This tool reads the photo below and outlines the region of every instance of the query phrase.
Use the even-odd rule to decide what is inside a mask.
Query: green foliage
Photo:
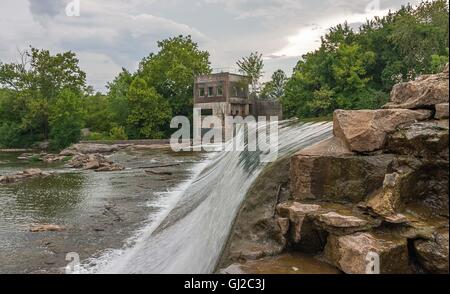
[[[109,140],[111,139],[109,135],[103,133],[95,132],[90,132],[90,133],[83,137],[82,139],[88,141],[94,141]]]
[[[58,100],[66,95],[65,90],[80,98],[88,89],[85,84],[85,74],[78,66],[78,60],[72,52],[59,53],[52,56],[48,50],[40,50],[32,47],[27,51],[21,53],[19,63],[0,64],[0,108],[2,128],[5,135],[8,128],[9,142],[8,147],[26,147],[37,141],[48,140],[52,131],[52,137],[56,138],[57,145],[64,145],[64,140],[57,142],[72,131],[68,121],[63,129],[62,122],[55,125],[59,128],[51,131],[50,122],[50,116],[56,117],[54,112],[61,109],[51,111],[55,105],[59,105]]]
[[[281,98],[284,94],[284,89],[287,81],[287,77],[283,70],[277,70],[272,74],[271,81],[268,82],[264,84],[263,90],[261,92],[260,97],[261,99],[270,100],[277,100]]]
[[[137,138],[158,139],[164,137],[163,127],[169,123],[171,118],[171,111],[169,103],[162,96],[158,94],[154,88],[148,86],[144,79],[137,77],[133,81],[129,89],[127,96],[130,109],[130,113],[127,120],[129,131],[129,133],[133,139]]]
[[[83,127],[84,119],[84,112],[82,106],[82,101],[78,95],[69,89],[65,89],[60,93],[58,97],[50,107],[50,116],[49,125],[51,130],[50,137],[51,148],[56,149],[64,148],[80,140],[81,136],[81,128]]]
[[[107,109],[111,121],[119,125],[125,125],[129,114],[129,108],[127,96],[128,90],[133,80],[133,76],[130,72],[125,69],[122,69],[122,72],[111,82],[107,84],[108,92],[108,105]]]
[[[260,86],[259,81],[263,74],[264,74],[263,70],[264,66],[262,55],[257,52],[252,52],[249,57],[244,57],[236,63],[239,68],[239,71],[243,74],[248,77],[250,81],[252,94],[258,95],[260,90]]]
[[[110,138],[113,140],[127,140],[128,138],[128,137],[126,133],[125,128],[121,126],[115,126],[111,128],[110,133]]]
[[[86,74],[78,67],[78,60],[73,52],[68,52],[51,55],[49,51],[32,48],[20,55],[20,63],[0,64],[0,145],[7,147],[27,147],[38,141],[50,140],[51,148],[58,149],[80,140],[82,127],[89,128],[90,134],[84,139],[91,140],[157,138],[167,137],[171,131],[169,125],[171,114],[192,116],[192,97],[194,76],[211,72],[208,52],[200,50],[190,37],[179,36],[158,42],[159,51],[151,54],[141,61],[138,71],[133,73],[123,69],[114,80],[107,85],[108,94],[94,93],[92,87],[85,85]]]
[[[95,95],[91,95],[87,96],[83,99],[83,107],[85,114],[85,125],[91,129],[100,132],[108,132],[111,127],[111,118],[113,115],[109,108],[110,104],[110,97],[103,95],[100,93],[96,93]]]
[[[152,53],[141,61],[138,72],[135,74],[140,78],[144,79],[148,86],[154,88],[159,95],[169,102],[172,113],[177,115],[192,116],[193,98],[193,81],[195,76],[203,74],[207,74],[211,72],[208,51],[201,51],[196,43],[192,41],[191,36],[179,36],[163,40],[158,42],[159,53]]]
[[[414,8],[409,5],[402,7],[399,11],[390,13],[384,17],[376,17],[362,25],[358,32],[353,31],[346,23],[330,29],[330,32],[323,37],[321,45],[316,51],[305,54],[298,63],[291,78],[287,81],[281,101],[283,105],[284,113],[287,117],[311,117],[328,115],[338,108],[348,109],[378,108],[388,101],[389,92],[394,84],[414,78],[421,74],[439,72],[448,61],[448,6],[445,0],[438,0],[431,2],[423,2]]]

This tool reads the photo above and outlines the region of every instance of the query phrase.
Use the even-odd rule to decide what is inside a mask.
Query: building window
[[[199,97],[205,97],[205,88],[201,87],[199,89]]]
[[[201,116],[212,116],[213,114],[213,110],[211,109],[201,109]]]
[[[222,86],[218,86],[217,89],[217,96],[223,96],[223,87]]]
[[[238,97],[239,92],[238,94],[238,88],[235,86],[233,87],[234,97]]]
[[[213,97],[214,95],[214,87],[208,87],[208,95],[209,97]]]

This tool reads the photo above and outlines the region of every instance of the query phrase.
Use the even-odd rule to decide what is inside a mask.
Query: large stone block
[[[325,258],[332,264],[338,267],[344,272],[348,274],[356,274],[377,273],[376,265],[379,265],[379,272],[384,274],[405,273],[410,273],[411,271],[408,260],[408,255],[407,240],[402,238],[395,238],[391,236],[379,236],[372,233],[357,233],[352,235],[340,236],[330,235],[324,252]]]
[[[403,127],[398,128],[394,133],[388,135],[385,149],[392,153],[403,155],[410,155],[422,158],[427,158],[432,159],[440,157],[448,160],[449,149],[448,151],[449,143],[449,127],[441,125],[436,121],[427,121],[425,122],[419,122]]]
[[[351,151],[360,152],[370,152],[382,149],[385,143],[387,134],[393,132],[400,125],[428,119],[432,117],[432,112],[427,110],[390,109],[383,110],[338,110],[334,112],[333,123],[333,127],[334,135],[343,140]]]
[[[404,108],[408,109],[431,108],[437,104],[449,102],[449,81],[448,64],[443,73],[428,75],[424,75],[419,77],[415,80],[395,85],[392,90],[390,102],[383,107],[386,108]]]
[[[448,161],[441,160],[429,161],[423,161],[415,159],[403,158],[399,158],[394,161],[391,167],[390,173],[386,174],[382,188],[369,197],[366,206],[371,212],[383,217],[391,217],[398,213],[409,212],[420,216],[425,219],[444,217],[449,215],[448,202],[448,182],[449,178],[448,165]]]
[[[383,180],[389,164],[392,162],[394,155],[384,154],[369,156],[362,156],[351,153],[345,147],[340,139],[335,137],[308,148],[299,152],[291,158],[290,175],[290,186],[291,194],[295,200],[305,200],[310,199],[340,202],[349,202],[356,203],[365,200],[365,197],[382,186]]]
[[[447,231],[445,232],[439,232],[435,234],[434,240],[417,240],[414,242],[414,246],[416,253],[417,258],[422,267],[427,271],[431,273],[442,274],[449,273],[449,232]]]

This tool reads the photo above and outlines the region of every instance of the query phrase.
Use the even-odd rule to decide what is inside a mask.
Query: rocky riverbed
[[[88,169],[66,167],[67,161],[56,161],[50,162],[21,160],[17,159],[22,153],[0,153],[0,174],[7,175],[21,174],[23,170],[39,169],[48,176],[37,176],[6,184],[0,184],[0,273],[62,273],[67,264],[66,253],[73,252],[78,253],[82,262],[114,250],[118,250],[131,245],[135,234],[143,226],[151,222],[153,216],[163,209],[164,199],[169,191],[190,177],[190,167],[204,158],[199,153],[173,153],[169,148],[156,150],[120,150],[113,153],[102,153],[110,161],[125,168],[109,172],[98,172]],[[159,173],[147,173],[148,169]]]
[[[325,262],[343,273],[354,274],[369,273],[448,273],[449,269],[449,170],[449,76],[448,65],[442,73],[420,77],[416,80],[394,86],[389,103],[379,110],[337,110],[334,114],[334,137],[302,150],[290,158],[284,158],[266,168],[250,189],[240,211],[218,268],[221,272],[236,268],[245,273],[256,273],[270,261],[273,268],[285,268],[283,272],[290,273],[292,260],[287,261],[280,254],[290,253],[293,259],[296,253],[307,254],[318,262]]]

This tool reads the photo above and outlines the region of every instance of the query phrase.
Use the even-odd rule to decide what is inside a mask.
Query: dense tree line
[[[422,74],[440,71],[444,64],[448,62],[449,51],[448,38],[448,29],[449,19],[447,2],[443,0],[439,0],[431,2],[424,2],[416,7],[408,5],[395,12],[390,12],[386,17],[377,17],[364,23],[357,32],[344,23],[332,28],[322,39],[320,48],[303,56],[296,66],[292,76],[287,82],[284,88],[284,93],[281,99],[283,106],[284,114],[288,117],[310,117],[330,115],[335,109],[351,109],[378,108],[387,101],[391,88],[396,83],[412,79]]]
[[[85,127],[92,131],[87,139],[118,139],[163,138],[170,135],[169,124],[172,114],[192,116],[192,104],[193,80],[195,75],[210,73],[209,52],[199,50],[197,44],[192,41],[190,36],[179,36],[158,42],[159,51],[143,58],[137,71],[132,73],[124,69],[114,80],[107,85],[108,91],[106,95],[99,93],[94,94],[92,88],[86,85],[86,74],[79,68],[78,61],[74,53],[68,52],[51,55],[49,51],[32,48],[20,54],[20,62],[7,64],[0,62],[0,146],[9,147],[24,147],[31,146],[36,142],[49,141],[53,149],[60,149],[80,140],[82,136],[81,131]]]

